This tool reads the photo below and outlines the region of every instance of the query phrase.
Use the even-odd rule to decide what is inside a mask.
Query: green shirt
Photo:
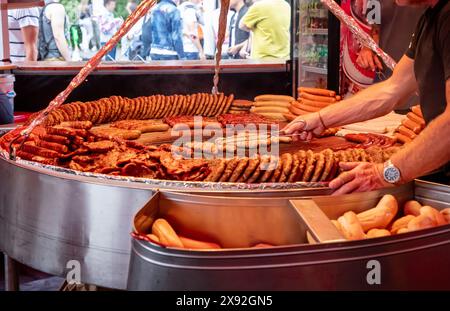
[[[243,19],[244,25],[252,30],[252,38],[251,57],[255,59],[268,58],[289,58],[290,52],[290,26],[291,12],[290,5],[284,0],[261,0],[252,5]]]

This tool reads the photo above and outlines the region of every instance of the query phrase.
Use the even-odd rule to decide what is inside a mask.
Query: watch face
[[[394,167],[387,167],[384,171],[384,177],[387,182],[391,183],[395,183],[399,181],[400,179],[400,173],[398,169]]]

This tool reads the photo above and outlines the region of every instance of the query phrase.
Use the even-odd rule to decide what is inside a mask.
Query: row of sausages
[[[162,218],[157,218],[153,223],[151,229],[151,233],[143,234],[136,234],[135,236],[140,239],[146,240],[153,243],[160,245],[160,246],[194,250],[216,250],[223,249],[221,245],[217,243],[209,241],[205,241],[208,239],[200,240],[189,238],[177,233],[171,225],[167,220]],[[266,243],[259,243],[249,247],[252,248],[259,248],[272,247],[274,246]],[[148,219],[144,219],[145,222]]]
[[[426,124],[421,110],[419,105],[417,105],[412,107],[410,112],[408,112],[406,118],[402,122],[402,123],[396,130],[395,136],[398,141],[405,144],[410,142],[415,139],[420,132],[424,129]]]

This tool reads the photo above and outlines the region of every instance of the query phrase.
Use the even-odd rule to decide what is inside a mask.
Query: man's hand
[[[65,61],[71,61],[71,53],[64,33],[65,17],[66,12],[63,5],[55,5],[49,14],[50,14],[51,26],[53,33],[54,38],[58,49]]]
[[[239,54],[242,59],[248,59],[250,57],[250,53],[248,53],[245,49],[241,49],[239,53]]]
[[[242,47],[243,46],[235,45],[231,47],[230,46],[227,52],[229,55],[233,55],[233,56],[237,55],[240,51]]]
[[[380,60],[379,59],[369,48],[363,47],[361,50],[357,59],[357,64],[361,66],[361,67],[365,69],[369,69],[369,67],[372,71],[376,71],[376,69],[383,70],[383,66]]]
[[[340,195],[355,192],[361,192],[374,190],[382,188],[393,187],[393,185],[385,181],[383,177],[383,164],[378,163],[344,162],[339,165],[345,171],[329,183],[330,188],[334,189],[333,195]]]
[[[320,119],[319,113],[318,112],[312,113],[300,116],[295,119],[282,129],[282,132],[289,135],[293,134],[293,141],[305,140],[309,141],[313,138],[313,134],[320,135],[325,129]]]
[[[239,26],[240,29],[247,32],[251,32],[253,30],[245,24],[244,19],[243,17],[240,21]]]

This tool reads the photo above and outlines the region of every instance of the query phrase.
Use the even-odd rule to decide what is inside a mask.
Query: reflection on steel
[[[288,197],[281,198],[275,197],[270,200],[266,198],[252,197],[234,197],[184,194],[179,193],[162,191],[157,193],[145,207],[141,209],[134,219],[134,227],[138,233],[146,234],[151,231],[152,222],[148,220],[148,215],[152,215],[156,218],[164,218],[168,220],[180,235],[191,232],[198,232],[205,239],[217,242],[224,247],[246,247],[263,242],[274,245],[295,244],[302,243],[306,232],[295,211],[290,206]]]
[[[138,189],[119,187],[106,182],[102,184],[79,179],[75,176],[68,178],[45,173],[0,160],[0,173],[3,181],[0,190],[0,249],[19,262],[44,272],[64,277],[67,273],[66,265],[69,260],[78,260],[81,264],[81,276],[82,282],[120,289],[125,289],[130,246],[131,221],[133,214],[153,195],[150,189]]]
[[[446,185],[419,179],[420,180],[416,180],[417,187],[415,194],[419,201],[426,205],[429,205],[438,208],[442,209],[446,208],[450,208],[450,186]]]

